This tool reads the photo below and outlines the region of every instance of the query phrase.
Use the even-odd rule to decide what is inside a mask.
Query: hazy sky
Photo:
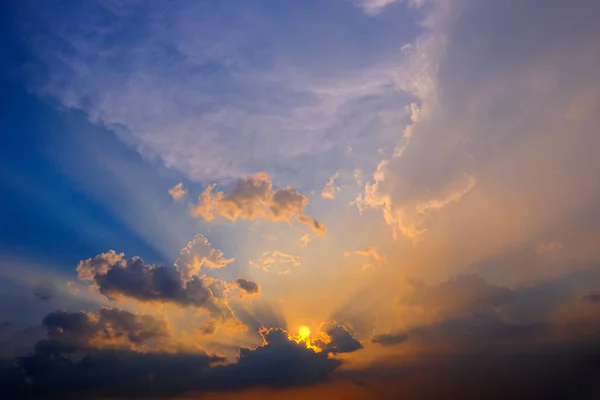
[[[184,399],[291,398],[597,398],[600,354],[600,3],[592,0],[216,0],[212,1],[106,0],[18,0],[0,5],[1,24],[0,243],[0,398],[180,398]]]

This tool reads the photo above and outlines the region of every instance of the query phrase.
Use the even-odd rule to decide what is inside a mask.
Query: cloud
[[[215,269],[222,268],[236,260],[234,258],[226,259],[223,252],[217,249],[213,248],[207,238],[201,235],[196,235],[181,251],[179,256],[174,265],[182,274],[184,280],[190,280],[193,276],[198,274],[203,267],[211,269]]]
[[[371,342],[379,344],[384,347],[396,345],[403,343],[408,339],[408,335],[405,333],[385,333],[383,334],[377,334],[372,337]]]
[[[420,240],[427,231],[425,223],[431,212],[441,210],[450,204],[458,202],[475,187],[476,179],[472,176],[468,176],[441,189],[435,197],[428,188],[422,193],[413,192],[408,199],[401,202],[394,201],[390,195],[381,192],[380,186],[384,183],[389,175],[388,162],[382,161],[373,177],[374,181],[365,183],[364,190],[351,204],[356,204],[361,214],[368,208],[381,209],[386,223],[391,227],[394,239],[398,238],[399,234],[409,239],[415,244]],[[401,182],[395,184],[401,186]],[[467,181],[462,183],[459,181]]]
[[[356,339],[352,335],[345,326],[337,324],[336,322],[329,322],[321,325],[319,329],[320,332],[324,332],[327,336],[327,341],[323,342],[317,341],[317,345],[325,352],[342,353],[350,353],[359,350],[363,348],[362,344]]]
[[[366,257],[370,257],[374,260],[381,263],[385,263],[386,261],[385,257],[380,254],[375,246],[367,246],[353,252],[345,252],[343,256],[348,257],[352,255],[356,255]]]
[[[600,303],[600,294],[587,294],[583,296],[582,295],[582,300],[585,301],[593,303]]]
[[[408,313],[412,310],[420,314],[424,312],[436,319],[475,313],[493,312],[508,305],[515,297],[514,292],[510,289],[489,284],[479,276],[462,274],[434,286],[428,286],[418,281],[410,280],[406,281],[405,294],[398,296],[397,305],[403,312]]]
[[[34,290],[34,295],[37,299],[46,301],[51,299],[55,296],[56,292],[56,288],[52,282],[48,281],[42,281],[35,285]]]
[[[289,339],[288,334],[285,330],[275,328],[261,330],[261,335],[265,344],[254,349],[246,348],[240,349],[238,364],[231,365],[224,377],[231,377],[229,381],[233,388],[263,385],[274,386],[293,386],[311,384],[327,380],[330,373],[341,365],[341,361],[330,357],[327,353],[323,352],[318,353],[306,347],[304,343],[298,343]]]
[[[401,55],[398,50],[414,28],[411,20],[401,15],[402,25],[393,20],[379,21],[363,16],[349,0],[333,6],[340,12],[336,32],[326,41],[320,40],[330,27],[329,22],[312,19],[314,15],[328,12],[329,6],[316,3],[316,9],[304,8],[292,12],[282,4],[273,5],[273,13],[264,13],[258,5],[216,7],[212,4],[191,2],[167,10],[156,4],[134,3],[119,8],[97,1],[72,7],[69,17],[57,23],[57,10],[49,4],[34,10],[19,6],[36,23],[22,28],[37,62],[33,71],[40,73],[38,93],[52,96],[64,107],[83,111],[90,121],[115,131],[120,139],[131,145],[145,157],[156,160],[196,181],[216,180],[244,177],[248,172],[265,170],[278,175],[288,175],[286,169],[304,169],[312,180],[331,168],[332,160],[338,160],[350,145],[368,155],[373,149],[394,143],[393,126],[380,117],[380,113],[403,105],[407,98],[394,87]],[[352,34],[357,25],[369,33],[361,42],[347,42],[344,37]],[[375,126],[385,132],[368,138],[363,132]],[[308,37],[313,46],[297,46],[298,37]],[[293,23],[299,18],[313,21],[313,27]],[[131,30],[147,32],[143,37],[129,36]],[[141,21],[131,21],[131,15],[141,15]],[[98,14],[107,16],[101,23],[95,19]],[[85,37],[93,31],[98,41]],[[70,48],[69,57],[64,56],[64,47]],[[90,63],[90,53],[99,57]],[[255,29],[257,21],[263,28]]]
[[[276,270],[278,274],[282,275],[291,273],[291,267],[296,268],[300,266],[300,256],[293,255],[275,250],[263,252],[260,258],[256,261],[249,261],[249,263],[252,267],[261,269],[266,272],[274,271]]]
[[[260,286],[256,283],[243,278],[239,278],[235,280],[235,284],[242,290],[247,294],[258,294],[260,291]]]
[[[183,275],[176,267],[147,265],[140,257],[133,257],[127,260],[122,253],[118,254],[112,250],[80,262],[77,269],[81,280],[94,282],[100,293],[111,299],[115,299],[124,296],[147,302],[170,302],[184,307],[191,306],[203,308],[215,316],[224,318],[230,315],[230,311],[223,299],[225,292],[219,288],[226,286],[225,283],[212,278],[195,276],[188,280],[182,279],[188,275]]]
[[[598,30],[586,15],[598,15],[598,6],[583,2],[567,10],[558,0],[546,5],[547,13],[533,24],[526,22],[544,2],[538,1],[522,2],[516,8],[491,1],[475,2],[431,2],[423,22],[424,30],[408,51],[417,75],[411,73],[399,75],[399,84],[414,93],[415,108],[410,111],[411,120],[399,139],[396,156],[385,157],[363,190],[362,199],[367,207],[379,210],[395,235],[423,243],[428,240],[463,249],[472,259],[492,256],[513,246],[542,243],[559,232],[581,228],[586,224],[579,220],[577,228],[567,228],[585,211],[595,215],[591,205],[598,194],[597,186],[590,190],[588,185],[593,181],[590,164],[598,161],[586,149],[599,138],[591,133],[600,121],[586,111],[574,119],[572,110],[598,108],[595,71],[600,59],[592,44],[598,39]],[[501,34],[499,21],[511,24],[517,16],[523,18],[511,32]],[[494,233],[483,242],[476,239],[483,230]],[[544,168],[559,171],[556,177],[540,173]],[[476,240],[479,246],[469,252],[466,246]]]
[[[42,324],[47,328],[47,337],[35,345],[35,354],[47,356],[73,353],[95,349],[111,348],[116,349],[125,349],[137,351],[146,351],[151,348],[156,351],[161,348],[163,341],[171,336],[165,320],[148,315],[139,315],[116,308],[102,308],[97,313],[89,312],[78,312],[56,311],[49,314],[43,319]]]
[[[179,182],[181,183],[176,184],[173,188],[169,189],[168,193],[169,193],[174,200],[179,200],[186,196],[187,194],[187,190],[183,187],[183,183]]]
[[[324,352],[317,353],[303,344],[290,340],[286,331],[279,329],[263,329],[259,332],[264,343],[254,348],[241,348],[237,362],[226,365],[219,365],[225,360],[221,357],[200,352],[189,354],[177,354],[160,352],[142,353],[125,350],[88,350],[80,361],[74,361],[57,353],[51,357],[43,352],[20,358],[1,371],[0,382],[3,392],[17,398],[27,394],[29,398],[39,398],[71,396],[81,398],[101,398],[126,397],[130,398],[171,397],[194,391],[203,393],[209,391],[228,391],[260,386],[291,387],[327,381],[331,373],[341,365],[341,361],[333,358]]]
[[[298,241],[299,245],[305,247],[310,241],[314,239],[314,236],[310,235],[311,234],[305,233]]]
[[[270,177],[265,173],[258,173],[246,179],[240,179],[230,193],[226,195],[222,192],[212,193],[215,185],[209,185],[200,196],[198,204],[192,210],[193,216],[200,216],[209,222],[219,215],[235,222],[238,218],[249,220],[265,220],[275,222],[290,222],[294,220],[308,226],[317,234],[324,235],[327,230],[324,224],[306,215],[304,209],[309,202],[307,198],[291,187],[280,188],[274,191]]]
[[[185,354],[161,353],[141,353],[122,350],[98,350],[88,352],[82,359],[77,361],[61,356],[48,357],[38,354],[19,358],[3,371],[0,381],[4,392],[11,398],[85,398],[89,399],[166,397],[181,394],[208,384],[204,380],[200,382],[208,368],[224,361],[222,357],[203,353]]]
[[[365,13],[370,16],[374,16],[380,13],[388,6],[394,3],[401,1],[402,0],[359,0],[355,2],[361,7],[362,7]]]
[[[365,272],[370,272],[387,263],[387,260],[385,256],[382,256],[374,246],[367,246],[353,252],[344,252],[344,256],[347,257],[354,255],[371,258],[375,262],[371,263],[366,263],[362,265],[362,270]]]
[[[335,185],[336,178],[337,179],[338,179],[340,175],[340,171],[336,171],[334,175],[332,175],[328,181],[323,189],[321,194],[323,198],[328,199],[334,199],[336,195],[340,190],[340,187]]]

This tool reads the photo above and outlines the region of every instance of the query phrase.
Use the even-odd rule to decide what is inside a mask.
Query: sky
[[[8,399],[261,399],[302,398],[361,399],[598,398],[600,366],[600,30],[600,3],[590,0],[258,0],[254,1],[10,0],[1,4],[0,227],[0,397]]]

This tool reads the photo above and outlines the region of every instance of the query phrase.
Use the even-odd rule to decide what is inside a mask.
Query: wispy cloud
[[[409,29],[356,16],[356,21],[375,34],[357,58],[353,48],[326,40],[314,40],[312,46],[299,46],[294,43],[296,35],[313,36],[330,24],[313,20],[314,27],[285,23],[293,18],[283,9],[276,7],[285,17],[279,23],[248,5],[213,7],[209,4],[190,2],[172,8],[153,3],[132,3],[122,8],[109,7],[106,3],[93,1],[70,8],[69,18],[57,18],[50,7],[41,8],[37,14],[39,25],[30,32],[33,47],[49,71],[48,79],[39,90],[55,97],[66,107],[83,110],[92,121],[111,128],[146,156],[160,159],[165,165],[178,170],[195,180],[236,178],[261,169],[281,175],[281,169],[290,164],[307,166],[305,158],[320,155],[330,158],[350,146],[368,151],[394,142],[392,127],[378,115],[383,111],[398,108],[406,103],[406,96],[396,90],[398,63],[404,58],[401,52],[391,51],[401,47]],[[372,124],[387,126],[388,132],[362,141],[362,131]],[[355,23],[338,25],[336,36],[354,31]],[[128,34],[132,26],[145,35]],[[398,39],[391,35],[382,40],[384,33],[396,31]],[[276,34],[283,27],[291,32],[287,35]],[[355,7],[349,2],[340,5],[341,9]],[[83,42],[80,37],[86,34],[94,39]],[[60,51],[66,45],[68,53]]]
[[[338,185],[337,187],[335,182],[339,177],[341,172],[337,171],[330,178],[327,182],[321,193],[322,197],[326,199],[334,199],[336,195],[340,190],[341,189]]]
[[[300,266],[300,256],[290,254],[275,250],[263,252],[260,258],[255,261],[249,261],[249,264],[253,267],[258,268],[266,272],[275,272],[280,275],[286,275],[292,272],[292,268],[296,268]]]

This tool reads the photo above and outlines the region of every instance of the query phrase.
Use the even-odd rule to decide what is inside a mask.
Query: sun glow
[[[298,331],[300,339],[303,340],[309,337],[311,333],[310,328],[306,326],[301,326]]]
[[[316,337],[311,338],[311,331],[309,327],[303,325],[298,328],[298,335],[288,335],[289,340],[295,341],[297,343],[303,343],[308,348],[312,350],[317,353],[322,351],[321,345],[331,342],[327,334],[319,331],[317,332]]]

